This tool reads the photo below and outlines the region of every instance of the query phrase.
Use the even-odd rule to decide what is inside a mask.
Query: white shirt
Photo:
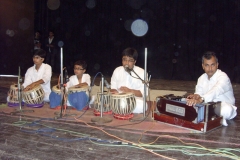
[[[73,86],[79,84],[79,82],[77,76],[78,75],[74,75],[69,78],[69,82],[67,82],[66,90],[67,89],[68,91],[68,88]],[[81,83],[87,82],[85,83],[89,84],[87,85],[90,86],[91,80],[90,75],[88,74],[83,74],[82,76]]]
[[[131,71],[131,75],[127,72],[125,70],[123,66],[120,66],[115,69],[111,78],[111,89],[115,89],[119,91],[119,89],[121,86],[125,86],[131,89],[138,90],[144,95],[144,83],[142,83],[142,80],[138,79],[134,72]],[[143,97],[135,97],[136,99],[136,107],[133,112],[134,113],[143,113]],[[137,66],[134,66],[133,70],[138,74],[141,79],[144,79],[144,70],[141,68]],[[146,91],[146,96],[148,92],[149,91]],[[135,77],[137,78],[132,78]]]
[[[217,70],[213,76],[209,79],[206,73],[202,74],[199,78],[196,87],[195,94],[199,94],[202,97],[204,97],[205,102],[216,102],[220,101],[229,103],[229,104],[233,105],[235,104],[235,100],[233,92],[232,85],[229,78],[226,73],[222,72],[221,70],[217,69]]]
[[[35,68],[35,65],[29,68],[26,73],[25,76],[24,83],[22,84],[24,87],[24,88],[31,84],[32,83],[37,81],[41,79],[45,82],[42,84],[41,85],[43,89],[45,94],[44,101],[49,101],[49,95],[51,91],[50,83],[52,74],[52,69],[50,65],[43,63],[42,64],[38,70],[38,72]]]

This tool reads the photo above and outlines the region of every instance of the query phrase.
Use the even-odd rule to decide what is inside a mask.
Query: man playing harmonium
[[[186,100],[187,101],[187,105],[192,106],[199,103],[216,102],[221,102],[221,106],[220,104],[215,110],[215,113],[219,116],[223,116],[222,125],[226,126],[228,125],[226,121],[227,120],[233,119],[237,114],[236,109],[237,111],[237,107],[233,105],[235,105],[235,99],[234,97],[232,85],[230,80],[226,73],[222,72],[218,67],[218,58],[217,58],[215,53],[210,51],[207,51],[202,57],[202,66],[205,73],[200,76],[197,83],[194,94],[188,96]]]
[[[135,65],[138,55],[137,51],[133,48],[126,48],[122,53],[122,66],[120,66],[115,69],[111,78],[111,88],[110,92],[114,94],[115,93],[133,93],[136,99],[136,106],[134,110],[133,109],[133,113],[143,113],[143,103],[144,87],[144,83],[139,79],[135,73],[137,73],[141,79],[144,79],[144,70],[141,68]]]

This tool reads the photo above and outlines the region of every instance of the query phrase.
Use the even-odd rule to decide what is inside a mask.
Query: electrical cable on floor
[[[192,146],[186,146],[180,145],[182,146],[174,145],[144,145],[145,147],[149,147],[152,151],[159,152],[163,152],[172,151],[181,152],[186,155],[193,156],[199,156],[197,157],[203,156],[207,156],[224,157],[238,160],[240,157],[232,153],[228,152],[225,151],[228,150],[233,150],[239,152],[240,152],[240,149],[236,149],[224,148],[214,149],[215,152],[220,152],[218,153],[213,153],[213,151],[209,152],[209,149],[207,150],[202,149],[204,148]],[[97,143],[93,141],[89,141],[97,145],[107,146],[114,147],[118,147],[122,146],[135,148],[139,149],[143,149],[139,147],[134,145],[123,143],[120,142],[116,144],[117,143],[111,144],[107,144]],[[203,152],[200,150],[204,150],[204,152],[205,153],[197,153],[199,152]],[[224,154],[218,154],[222,152],[226,154],[222,155]],[[162,148],[161,150],[156,148]],[[227,152],[230,155],[226,155]],[[194,150],[191,150],[192,149]],[[201,151],[198,151],[199,150]]]
[[[114,135],[110,134],[102,129],[101,128],[90,125],[83,121],[78,119],[75,120],[79,121],[84,122],[86,125],[92,128],[98,129],[99,130],[110,136],[115,138],[126,143],[132,143],[134,145],[138,146],[146,151],[147,151],[153,154],[163,158],[170,159],[172,160],[172,158],[167,157],[154,152],[150,150],[140,146],[139,144],[126,140],[123,139]]]
[[[58,131],[56,130],[72,133],[77,134],[77,136],[81,134],[78,132],[71,131],[62,129],[58,129],[39,123],[45,120],[53,120],[50,118],[44,118],[42,119],[36,120],[31,123],[24,121],[11,124],[17,127],[28,125],[30,127],[34,127],[38,125],[48,127],[46,128],[42,128],[35,130],[31,132],[28,130],[24,130],[23,126],[21,128],[21,130],[27,133],[39,134],[40,135],[52,138],[58,140],[66,142],[78,141],[87,140],[92,141],[90,142],[100,143],[103,145],[112,145],[121,146],[134,147],[140,149],[146,150],[146,149],[154,153],[155,152],[174,151],[178,152],[180,151],[184,154],[194,156],[220,156],[229,158],[234,159],[239,159],[239,157],[233,153],[229,152],[231,151],[240,152],[240,149],[225,148],[211,149],[206,148],[198,144],[192,143],[186,143],[179,139],[179,138],[167,135],[160,136],[165,138],[166,137],[174,139],[178,139],[180,141],[184,144],[187,144],[188,146],[166,145],[153,145],[156,141],[147,144],[141,143],[143,144],[138,144],[130,142],[125,141],[127,140],[120,141],[116,141],[104,140],[97,138],[89,137],[89,136],[74,138],[59,138],[61,137],[55,135],[47,134],[45,133],[50,133]],[[198,153],[197,150],[201,150],[205,153]],[[190,145],[188,144],[194,145],[196,146],[189,146]],[[95,128],[99,129],[99,128],[92,126]],[[199,146],[201,147],[195,147],[197,146],[195,145]],[[146,131],[142,132],[145,133]],[[112,135],[115,137],[117,136]],[[139,142],[141,139],[140,137]]]
[[[151,145],[156,142],[159,138],[164,138],[162,137],[167,138],[176,139],[182,143],[188,145],[190,145],[199,146],[199,147],[204,149],[205,150],[210,151],[208,152],[213,152],[219,154],[223,156],[229,156],[224,154],[225,153],[220,153],[213,150],[207,148],[199,144],[195,143],[187,143],[183,141],[179,138],[174,136],[166,135],[161,135],[157,137],[154,141],[147,144],[148,145],[150,145],[151,143]],[[145,144],[140,142],[141,138],[140,137],[139,143],[143,144]]]
[[[45,120],[51,120],[53,119],[44,118],[46,119],[42,119],[34,121],[31,123],[27,122],[17,123],[13,123],[18,126],[22,125],[26,125],[27,124],[30,126],[39,125],[49,127],[47,128],[43,128],[33,131],[21,130],[28,133],[32,133],[36,134],[37,133],[43,136],[51,137],[52,138],[63,141],[68,142],[72,141],[87,140],[93,140],[97,142],[111,143],[114,144],[121,145],[123,144],[132,145],[132,143],[118,142],[112,142],[108,140],[101,140],[96,138],[92,138],[86,137],[72,139],[66,138],[60,138],[57,136],[50,135],[48,134],[43,134],[46,133],[57,131],[52,127],[51,127],[41,124],[39,124],[40,121]],[[192,144],[196,145],[201,146],[201,148],[211,152],[216,152],[216,151],[208,149],[200,145],[192,143],[186,143],[182,141],[178,138],[172,136],[166,135],[161,136],[164,137],[169,137],[177,139],[183,143],[186,144]],[[139,144],[142,146],[146,146],[153,147],[152,143],[156,143],[155,142],[157,139],[155,141],[148,144]],[[193,153],[190,153],[185,150],[186,151],[181,151],[184,152],[185,154],[189,154],[194,155]],[[230,156],[220,153],[220,155],[225,157],[229,157]],[[204,155],[204,154],[198,154],[198,156]],[[159,151],[164,151],[162,150],[156,150]],[[164,150],[165,152],[166,148],[166,146]],[[62,129],[57,129],[60,130],[62,131]],[[208,155],[211,155],[209,152]],[[236,159],[233,157],[232,156],[230,157]],[[69,130],[65,130],[63,131],[67,131]],[[146,131],[142,132],[145,133]],[[141,139],[140,137],[139,142]],[[184,147],[182,146],[181,146],[182,148]],[[207,153],[205,153],[206,156]],[[175,149],[170,149],[173,150]],[[168,150],[170,150],[169,148]],[[212,155],[214,155],[213,153]]]

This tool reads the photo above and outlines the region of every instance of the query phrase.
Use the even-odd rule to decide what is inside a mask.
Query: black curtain
[[[203,72],[201,65],[201,56],[205,51],[210,50],[216,52],[219,59],[219,68],[227,73],[233,82],[240,82],[240,76],[239,37],[240,33],[239,26],[240,1],[236,0],[185,0],[181,1],[177,0],[103,0],[85,0],[87,1],[71,0],[66,1],[61,0],[59,8],[53,10],[48,7],[47,0],[35,0],[35,29],[41,30],[46,37],[49,29],[54,29],[56,35],[60,40],[64,41],[64,65],[72,70],[73,64],[77,59],[85,59],[88,63],[88,71],[92,76],[99,71],[110,76],[115,68],[121,64],[121,51],[127,47],[133,47],[137,49],[139,53],[139,57],[137,62],[137,66],[144,67],[144,48],[148,48],[148,71],[152,76],[152,78],[157,78],[183,80],[196,80]],[[129,23],[139,18],[145,20],[148,25],[148,30],[147,34],[141,37],[137,37],[129,29]],[[95,2],[91,7],[89,5],[90,2]]]

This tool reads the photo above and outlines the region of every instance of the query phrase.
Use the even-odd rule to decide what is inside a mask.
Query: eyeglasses
[[[84,70],[86,69],[78,68],[74,68],[74,70]]]
[[[132,63],[136,61],[133,59],[122,58],[122,61],[127,62],[131,62]]]

